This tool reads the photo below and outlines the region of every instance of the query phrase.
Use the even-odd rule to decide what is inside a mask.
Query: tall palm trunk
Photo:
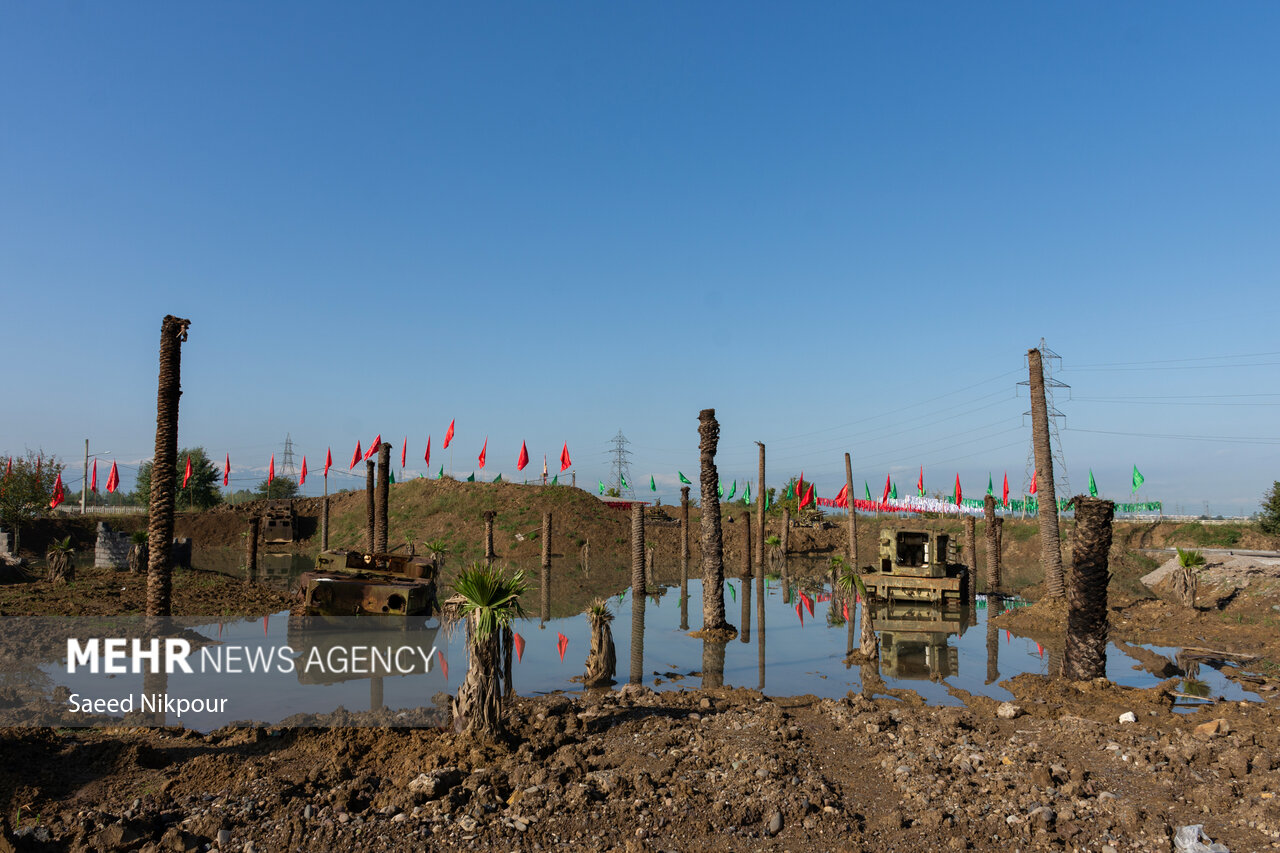
[[[551,571],[551,552],[552,514],[549,510],[543,513],[541,535],[541,574],[540,599],[541,621],[546,622],[550,617]]]
[[[644,597],[646,590],[645,565],[645,540],[644,509],[641,504],[635,502],[632,506],[631,523],[631,589],[633,598]]]
[[[496,515],[496,511],[492,510],[487,510],[483,512],[484,528],[484,556],[485,564],[491,566],[495,558],[493,540],[494,522]]]
[[[681,610],[681,630],[688,630],[688,568],[690,556],[689,540],[690,508],[690,487],[684,485],[681,489],[680,550],[680,560],[681,582],[680,594]]]
[[[699,417],[700,448],[701,526],[701,545],[703,569],[703,630],[733,630],[726,620],[723,589],[723,547],[720,506],[718,494],[718,474],[715,464],[719,435],[719,428],[714,409],[701,410]]]
[[[388,553],[389,528],[389,481],[391,465],[390,458],[391,444],[383,441],[379,446],[377,454],[378,463],[377,468],[377,481],[375,499],[376,503],[374,549],[378,553]]]
[[[1073,547],[1073,562],[1068,600],[1068,620],[1063,673],[1071,680],[1085,680],[1104,676],[1108,635],[1107,602],[1109,577],[1108,556],[1112,540],[1113,502],[1081,495],[1074,498],[1076,519]]]
[[[967,567],[968,591],[969,606],[972,610],[976,604],[976,591],[978,575],[977,570],[976,541],[976,519],[971,514],[965,514],[963,518],[963,559]]]
[[[1028,354],[1032,423],[1032,434],[1036,471],[1038,514],[1041,545],[1041,561],[1045,574],[1045,595],[1047,599],[1062,598],[1064,594],[1064,583],[1057,501],[1054,480],[1043,370],[1042,355],[1038,349],[1030,349]]]
[[[148,533],[149,550],[145,630],[151,636],[167,633],[171,628],[171,585],[172,561],[171,544],[173,539],[176,486],[177,447],[180,394],[181,343],[187,339],[190,321],[167,315],[162,322],[160,346],[155,453],[152,467]]]
[[[995,501],[993,495],[986,495],[984,499],[984,530],[986,546],[986,586],[989,595],[999,591],[1001,585],[1000,570],[1000,558],[995,513]]]
[[[366,463],[366,551],[371,554],[375,552],[376,534],[375,530],[377,513],[376,508],[375,487],[376,483],[375,470],[375,462],[370,458]]]

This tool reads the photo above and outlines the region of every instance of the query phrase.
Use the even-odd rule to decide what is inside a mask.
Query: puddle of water
[[[299,713],[431,707],[440,692],[456,693],[467,668],[464,631],[445,632],[431,619],[414,630],[372,629],[358,621],[335,631],[303,631],[290,626],[287,610],[259,621],[200,626],[196,630],[243,658],[269,661],[266,670],[230,672],[173,673],[160,685],[171,697],[227,699],[220,713],[168,713],[167,722],[206,731],[236,721],[277,722]],[[689,601],[682,606],[678,586],[644,598],[639,609],[629,591],[609,598],[618,665],[617,682],[638,681],[657,690],[724,686],[758,688],[768,694],[840,698],[877,673],[844,664],[848,651],[857,647],[859,608],[850,605],[846,622],[843,605],[815,587],[785,603],[780,583],[769,581],[762,608],[751,585],[737,579],[725,582],[725,612],[741,631],[738,640],[717,644],[687,636],[701,625],[701,581],[689,581]],[[997,682],[1022,673],[1048,673],[1049,652],[1030,639],[1014,636],[987,621],[1005,606],[980,599],[977,609],[936,610],[924,606],[878,605],[873,616],[882,645],[878,673],[886,687],[913,689],[932,705],[957,705],[949,686],[1003,701],[1014,697]],[[519,620],[514,628],[524,641],[523,658],[513,662],[513,686],[520,695],[583,690],[572,678],[584,673],[591,631],[584,615],[538,623],[536,619]],[[50,680],[86,697],[134,695],[157,688],[139,675],[67,674],[64,662],[41,667]],[[1115,646],[1108,647],[1107,678],[1121,685],[1147,687],[1160,682]],[[1197,675],[1198,688],[1215,698],[1259,699],[1207,665]],[[387,665],[363,652],[362,675],[341,671],[353,665],[350,650],[371,647],[387,653]],[[1152,648],[1172,658],[1177,649]]]
[[[315,569],[315,554],[290,552],[270,552],[260,550],[257,555],[257,574],[255,579],[258,583],[284,589],[291,589],[302,572]],[[244,549],[227,547],[203,547],[193,549],[192,566],[198,570],[215,572],[239,579],[245,579],[246,573]]]

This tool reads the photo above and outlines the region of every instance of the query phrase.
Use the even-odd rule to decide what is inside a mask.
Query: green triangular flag
[[[558,472],[557,474],[553,476],[553,481],[552,479],[551,485],[558,485]]]
[[[767,512],[770,507],[770,501],[769,492],[767,489],[763,497],[764,504],[764,508]]]
[[[732,599],[736,602],[736,589],[732,583],[728,583],[727,586],[729,592]]]
[[[396,479],[393,470],[389,472],[389,484],[396,484]]]
[[[692,483],[683,473],[678,471],[679,481],[683,484],[692,485]]]
[[[723,498],[724,496],[724,491],[722,485],[718,483],[717,485],[718,497]]]
[[[993,483],[992,476],[989,472],[989,480],[987,489],[986,494],[989,495],[994,495],[993,488]]]
[[[602,480],[598,482],[599,490],[599,494],[604,495],[605,493],[605,487]]]
[[[1140,473],[1135,464],[1133,468],[1132,483],[1132,489],[1135,494],[1146,480],[1141,473]]]
[[[650,485],[651,491],[656,492],[656,485],[655,480],[653,475],[651,475]]]
[[[1090,468],[1089,473],[1089,493],[1091,497],[1097,497],[1098,493],[1093,473]]]
[[[751,499],[751,486],[749,482],[748,482],[745,490],[743,499],[744,503],[749,504]]]
[[[897,499],[898,495],[896,487],[896,483],[894,483],[891,488],[890,497],[893,499]]]
[[[864,486],[865,498],[867,501],[871,501],[871,494],[869,490],[869,486],[864,479]]]
[[[621,488],[629,490],[630,486],[625,477],[620,475]]]
[[[500,473],[495,477],[495,478],[493,482],[498,483],[502,482],[502,477]]]
[[[730,492],[728,493],[727,500],[732,500],[736,492],[736,479],[732,483]]]
[[[468,478],[467,477],[467,482],[475,482],[476,480],[474,470]]]
[[[439,471],[437,479],[443,479],[444,475],[443,465],[441,465]]]

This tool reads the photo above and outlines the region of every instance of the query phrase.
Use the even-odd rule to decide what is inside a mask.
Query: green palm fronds
[[[1183,568],[1196,568],[1206,565],[1206,559],[1200,551],[1196,550],[1184,550],[1180,548],[1176,548],[1179,566]]]
[[[509,577],[499,569],[474,562],[470,567],[461,572],[454,584],[454,589],[463,600],[460,610],[461,617],[475,615],[476,641],[484,641],[498,629],[509,627],[513,620],[524,615],[519,599],[526,590],[527,584],[524,571],[519,570]]]

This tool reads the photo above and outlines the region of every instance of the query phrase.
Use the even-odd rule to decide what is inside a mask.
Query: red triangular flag
[[[273,481],[274,477],[274,454],[272,454],[270,460],[268,476],[267,480],[269,485]]]
[[[1005,471],[1003,485],[1003,494],[1002,498],[1004,506],[1008,506],[1009,487],[1007,473]]]
[[[360,441],[358,439],[350,465],[349,470],[354,469],[355,465],[363,458]]]
[[[264,637],[268,636],[268,632],[269,614],[264,614],[263,619],[263,625]]]
[[[834,505],[837,507],[848,507],[848,483],[846,482],[834,500]]]
[[[814,616],[814,600],[804,593],[801,593],[800,597],[805,606],[808,611],[810,616]]]
[[[568,644],[568,638],[562,633],[558,633],[557,645],[559,653],[560,660],[563,661],[565,652]]]
[[[447,682],[449,678],[449,667],[448,662],[441,651],[437,650],[438,662]]]
[[[810,484],[799,506],[801,509],[813,502],[814,498],[814,488],[813,484]]]
[[[891,491],[891,484],[890,475],[887,474],[881,502],[882,504],[887,502]]]
[[[849,612],[847,604],[847,601],[842,603],[843,615],[846,622],[849,621]]]
[[[12,457],[8,457],[7,467],[6,472],[6,478],[12,475],[12,471],[13,463]]]
[[[917,486],[917,492],[919,496],[923,496],[924,492],[923,475],[923,469],[921,465]]]
[[[113,493],[117,490],[119,483],[119,477],[116,463],[113,461],[111,470],[109,473],[107,481],[107,490],[109,493]]]
[[[1033,495],[1037,493],[1037,482],[1036,478],[1037,472],[1033,470],[1033,475],[1030,484],[1028,493]]]
[[[406,435],[402,448],[401,465],[402,469],[406,466],[407,448],[407,437]]]
[[[450,421],[451,422],[448,428],[444,439],[443,448],[447,449],[454,436],[456,419]]]
[[[802,627],[804,626],[804,621],[803,606],[798,600],[796,606],[796,611]]]
[[[97,461],[95,457],[93,462],[91,484],[90,488],[96,495],[97,491]]]
[[[518,662],[522,662],[523,653],[525,646],[525,640],[519,633],[513,633],[514,646],[517,654]]]
[[[379,452],[382,442],[382,436],[379,434],[366,450],[364,457],[365,461],[369,459]]]
[[[1037,641],[1036,646],[1037,644],[1038,653],[1040,657],[1043,657],[1044,651],[1043,653],[1043,648],[1039,642]]]
[[[227,453],[224,465],[224,473],[223,482],[225,488],[229,486],[230,465],[229,460],[229,453]]]
[[[193,472],[193,469],[190,455],[188,455],[186,459],[182,488],[187,488]]]
[[[431,442],[431,438],[429,435],[424,455],[424,462],[427,466],[430,464]]]
[[[1007,643],[1011,642],[1011,634],[1007,629],[1006,631],[1006,641]]]
[[[527,465],[529,460],[526,443],[522,440],[522,446],[517,463],[517,470],[522,471]]]
[[[961,505],[962,499],[962,491],[958,473],[957,472],[955,484],[955,500],[957,506]]]
[[[324,478],[327,479],[328,472],[332,464],[331,447],[327,448],[326,457],[323,473]]]
[[[305,453],[302,458],[302,461],[298,485],[300,486],[304,485],[308,472]]]
[[[795,495],[797,498],[801,497],[803,493],[804,479],[803,471],[802,471],[797,482],[795,491]]]
[[[487,436],[479,456],[478,455],[479,468],[483,469],[486,463],[487,445]]]
[[[567,442],[566,440],[560,457],[561,471],[567,470],[571,465],[571,458],[567,446]]]
[[[50,509],[56,509],[65,499],[65,494],[62,480],[60,472],[57,475],[50,504]]]

